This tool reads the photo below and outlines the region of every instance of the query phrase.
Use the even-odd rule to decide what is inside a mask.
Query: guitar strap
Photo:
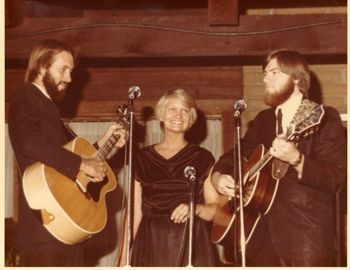
[[[62,120],[63,125],[64,127],[69,133],[74,138],[78,136],[73,130],[70,126],[68,122],[67,123]]]
[[[280,180],[286,173],[289,167],[289,163],[286,162],[275,158],[272,162],[272,178],[276,180]]]

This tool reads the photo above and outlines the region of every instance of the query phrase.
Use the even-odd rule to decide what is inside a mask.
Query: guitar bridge
[[[79,180],[80,179],[76,179],[75,182],[78,187],[79,188],[81,192],[86,193],[87,191],[83,185]]]
[[[79,190],[83,193],[86,198],[86,199],[90,200],[91,198],[91,196],[87,191],[83,185],[79,180],[80,179],[76,179],[75,182],[78,187]]]

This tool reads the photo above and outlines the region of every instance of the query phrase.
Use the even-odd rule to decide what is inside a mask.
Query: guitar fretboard
[[[120,135],[118,135],[112,134],[104,145],[98,150],[97,155],[97,156],[100,160],[105,161],[108,157],[108,156],[111,152],[114,147],[114,146],[118,141],[120,137]]]
[[[254,176],[255,178],[256,173],[257,173],[271,160],[272,156],[268,151],[258,162],[254,164],[248,172],[245,181],[250,181]]]
[[[248,172],[247,174],[247,178],[245,178],[249,181],[255,177],[256,173],[257,173],[274,157],[270,154],[269,150],[256,164],[254,164]],[[287,141],[293,141],[294,136],[293,136],[292,132],[293,128],[292,126],[288,126],[286,132],[285,136],[287,139]]]

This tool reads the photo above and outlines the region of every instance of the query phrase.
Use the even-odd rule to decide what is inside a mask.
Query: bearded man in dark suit
[[[272,205],[266,215],[262,215],[247,245],[246,254],[246,261],[248,266],[334,266],[335,250],[334,196],[340,188],[346,176],[346,141],[344,129],[339,114],[334,108],[324,106],[324,114],[318,126],[318,131],[310,136],[300,138],[298,143],[291,142],[286,135],[288,130],[297,123],[303,108],[310,106],[316,109],[318,105],[308,99],[308,91],[310,84],[310,73],[308,65],[304,57],[299,52],[288,50],[277,50],[267,56],[263,65],[265,92],[265,103],[272,107],[259,113],[253,121],[241,142],[242,156],[249,158],[258,145],[263,144],[275,161],[280,164],[284,162],[287,167],[286,173],[278,182],[277,192],[274,196]],[[232,175],[234,170],[233,149],[222,155],[213,168],[211,181],[218,193],[230,196],[235,196],[237,187]],[[278,114],[283,115],[279,126],[277,119]],[[272,175],[272,168],[268,173]],[[282,134],[278,135],[281,128]]]
[[[74,181],[79,171],[90,177],[95,182],[102,181],[107,173],[103,162],[97,158],[83,158],[76,154],[67,150],[62,146],[72,139],[73,135],[69,136],[62,120],[56,103],[65,98],[68,87],[72,80],[72,72],[75,66],[76,53],[69,45],[57,40],[44,40],[33,48],[29,60],[25,79],[26,83],[23,90],[18,92],[11,101],[8,119],[9,134],[21,174],[32,164],[37,161],[55,169],[60,173]],[[19,214],[19,228],[20,260],[22,266],[84,266],[83,244],[69,245],[63,244],[51,235],[44,227],[38,213],[30,209],[23,192],[22,186],[20,183]],[[112,124],[95,144],[96,148],[102,147],[112,134],[117,134],[121,137],[115,145],[118,149],[125,144],[125,130],[118,124]]]

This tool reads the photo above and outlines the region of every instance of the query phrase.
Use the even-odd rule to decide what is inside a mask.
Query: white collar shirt
[[[48,99],[52,100],[48,93],[47,92],[47,91],[37,84],[33,82],[31,83],[36,86]]]
[[[298,108],[302,101],[303,97],[302,93],[298,93],[290,97],[287,101],[280,105],[276,107],[275,113],[277,117],[277,113],[280,108],[282,112],[282,121],[283,133],[285,133],[285,132],[293,119],[293,118],[296,113]],[[277,133],[277,128],[276,131]]]

